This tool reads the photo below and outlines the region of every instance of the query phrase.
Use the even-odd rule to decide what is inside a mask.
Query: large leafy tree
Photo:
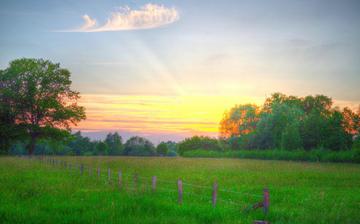
[[[247,134],[254,131],[256,127],[257,122],[259,118],[258,115],[259,109],[256,105],[248,104],[243,105],[237,105],[232,108],[228,111],[224,113],[223,117],[220,123],[220,133],[221,137],[226,138],[243,135],[243,134]]]
[[[80,97],[78,92],[71,89],[70,72],[66,69],[61,68],[59,64],[52,63],[51,61],[40,59],[29,59],[25,58],[11,61],[9,67],[0,72],[0,102],[2,127],[3,131],[9,127],[15,127],[19,129],[19,133],[23,133],[28,141],[27,148],[29,154],[33,154],[37,140],[46,138],[57,139],[61,139],[68,135],[71,126],[76,124],[80,121],[85,118],[84,108],[78,105],[77,102]],[[2,120],[6,120],[5,126]]]

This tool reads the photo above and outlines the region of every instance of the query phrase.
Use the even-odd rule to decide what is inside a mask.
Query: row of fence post
[[[263,191],[263,200],[260,204],[263,209],[264,214],[268,214],[270,205],[269,193],[269,189],[267,188],[266,187]],[[177,183],[178,195],[178,204],[182,205],[183,201],[183,184],[182,179],[178,179]],[[213,184],[212,189],[212,205],[215,207],[217,203],[218,191],[218,184],[216,180]],[[71,163],[67,163],[66,161],[60,162],[54,159],[48,159],[48,162],[54,166],[59,163],[61,165],[66,168],[66,167],[70,169],[72,168],[72,167]],[[157,182],[157,178],[156,176],[152,176],[151,181],[151,188],[152,192],[156,192]],[[118,186],[121,190],[123,187],[122,172],[118,170]],[[134,187],[135,191],[138,187],[138,180],[139,178],[137,173],[134,173],[133,177]],[[83,175],[84,173],[84,166],[85,165],[81,164],[79,166],[80,170],[80,174]],[[108,168],[108,182],[111,183],[111,170],[112,169]],[[101,170],[98,166],[97,171],[97,177],[100,178],[101,176]],[[89,173],[91,176],[91,168],[89,168]]]

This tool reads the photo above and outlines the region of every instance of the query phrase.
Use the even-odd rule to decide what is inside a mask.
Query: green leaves
[[[37,138],[55,138],[63,136],[62,134],[65,130],[69,131],[72,125],[75,125],[82,120],[86,118],[84,108],[76,104],[80,97],[78,92],[71,90],[70,72],[66,69],[61,68],[59,64],[55,64],[48,60],[23,58],[11,62],[9,67],[1,72],[0,81],[1,85],[0,98],[0,107],[14,118],[12,122],[14,125],[23,127],[27,134],[27,138],[35,142]],[[30,154],[32,149],[29,149]]]
[[[251,149],[255,148],[262,149],[276,148],[287,149],[306,149],[325,148],[335,150],[350,149],[352,142],[351,138],[359,133],[360,119],[360,115],[352,111],[348,108],[344,108],[342,112],[336,108],[332,108],[332,99],[323,95],[309,96],[303,97],[289,96],[280,93],[276,93],[266,99],[262,108],[260,109],[256,106],[246,104],[244,105],[237,105],[225,114],[220,124],[220,130],[222,137],[229,137],[228,142],[232,148],[240,148]]]

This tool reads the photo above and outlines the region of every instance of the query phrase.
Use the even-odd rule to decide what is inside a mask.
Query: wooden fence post
[[[156,176],[152,176],[152,191],[155,192],[156,190],[156,185],[157,177]]]
[[[84,165],[82,163],[80,166],[80,172],[82,176],[83,174]]]
[[[268,188],[264,188],[263,195],[264,193],[263,204],[263,208],[264,214],[267,214],[269,211],[270,202],[269,197],[269,192]]]
[[[218,187],[218,183],[215,181],[213,185],[212,198],[212,204],[215,208],[217,201],[217,195]]]
[[[136,191],[138,187],[138,175],[136,172],[134,175],[134,190]]]
[[[182,204],[183,200],[183,184],[181,179],[178,179],[178,184],[177,182],[178,188],[178,203],[181,204]]]
[[[100,168],[98,166],[97,171],[97,177],[100,178],[101,172]]]
[[[108,168],[108,182],[111,183],[111,170],[112,169]]]
[[[118,176],[118,181],[119,189],[123,188],[122,187],[122,173],[119,169]]]

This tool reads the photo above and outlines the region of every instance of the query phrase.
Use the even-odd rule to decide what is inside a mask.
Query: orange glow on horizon
[[[228,96],[150,96],[128,95],[90,95],[84,94],[79,103],[86,108],[87,119],[74,128],[85,132],[100,131],[120,131],[141,132],[145,134],[180,134],[186,136],[199,135],[218,136],[219,123],[223,115],[224,111],[230,108],[236,104],[247,103],[252,103],[261,104],[264,98],[251,98]]]

